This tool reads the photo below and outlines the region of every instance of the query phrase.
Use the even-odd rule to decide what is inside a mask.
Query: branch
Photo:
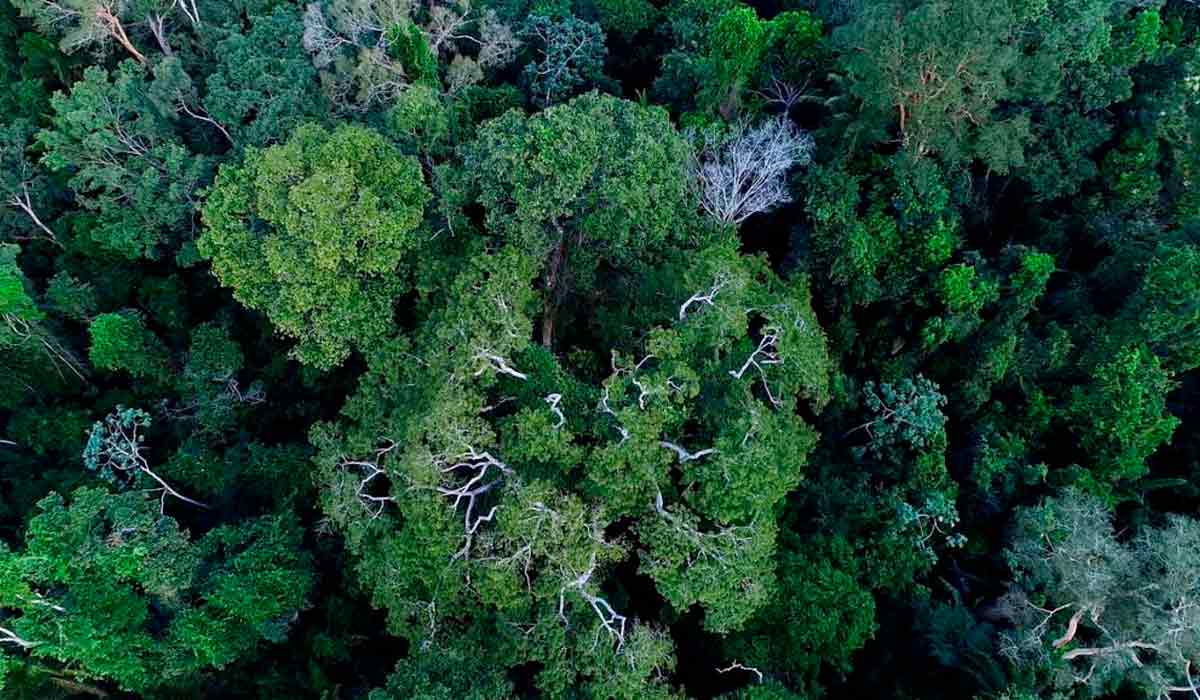
[[[764,675],[758,668],[745,666],[740,663],[735,661],[729,666],[725,668],[717,668],[718,673],[724,674],[735,670],[739,670],[753,673],[757,676],[759,684],[764,681]]]
[[[499,373],[508,375],[521,380],[527,380],[528,376],[512,367],[508,363],[506,359],[487,350],[483,350],[476,354],[476,359],[484,360],[488,364],[474,372],[474,376],[478,376],[484,373],[489,368],[494,370]]]
[[[559,429],[566,423],[566,419],[564,413],[559,407],[562,397],[560,393],[553,393],[546,396],[544,400],[549,406],[552,413],[557,417],[558,421],[553,428]]]
[[[685,320],[688,308],[694,303],[698,303],[713,306],[715,296],[729,283],[729,279],[728,275],[722,274],[716,277],[712,286],[706,293],[695,293],[680,306],[678,318],[681,321]]]
[[[660,441],[659,445],[676,453],[681,463],[685,463],[697,460],[709,455],[718,453],[718,450],[714,448],[707,448],[694,453],[689,452],[684,448],[676,444],[666,441]]]
[[[779,365],[784,363],[779,356],[777,347],[780,331],[777,327],[769,327],[763,330],[763,336],[757,347],[738,370],[732,370],[728,373],[739,381],[750,367],[754,367],[759,373],[769,400],[776,408],[783,404],[772,392],[765,372],[764,365]]]
[[[43,642],[31,641],[24,639],[8,628],[0,626],[0,644],[13,644],[23,649],[29,649],[44,643]]]

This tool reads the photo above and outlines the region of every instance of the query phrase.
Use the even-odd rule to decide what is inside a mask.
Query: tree
[[[200,253],[213,262],[214,272],[246,306],[265,312],[283,335],[299,340],[292,355],[317,368],[328,369],[342,362],[354,347],[366,347],[392,332],[392,302],[409,288],[408,276],[426,239],[420,228],[424,207],[430,196],[417,161],[400,153],[375,132],[360,126],[342,126],[331,131],[309,124],[297,130],[285,144],[248,152],[243,165],[223,167],[202,208],[207,229],[198,242]]]
[[[25,377],[31,357],[46,361],[63,377],[67,373],[82,381],[85,377],[85,368],[69,347],[59,340],[48,324],[48,318],[33,295],[30,282],[16,261],[21,248],[12,244],[0,244],[0,362],[21,386],[9,389],[26,389],[32,392],[34,388]]]
[[[1200,303],[1194,289],[1195,281],[1200,278],[1200,245],[1161,245],[1148,263],[1136,293],[1127,300],[1121,315],[1120,324],[1113,329],[1118,333],[1125,329],[1134,337],[1143,339],[1161,357],[1166,368],[1176,372],[1186,372],[1200,365],[1200,343],[1196,342],[1200,328]]]
[[[522,75],[526,89],[535,105],[542,108],[555,104],[597,85],[601,80],[606,51],[603,34],[599,26],[570,16],[558,20],[543,16],[535,16],[527,20],[520,37],[537,52],[537,58],[525,66]]]
[[[53,170],[69,174],[68,182],[83,206],[97,218],[89,234],[99,246],[129,259],[156,258],[189,237],[198,191],[211,177],[212,159],[191,153],[176,136],[168,117],[151,98],[149,77],[145,69],[127,60],[110,73],[99,66],[86,69],[82,80],[73,85],[69,94],[56,93],[50,101],[54,112],[49,126],[38,134],[38,141],[45,150],[44,163]]]
[[[151,490],[160,492],[160,512],[164,512],[168,496],[202,508],[207,506],[182,494],[152,470],[143,452],[149,448],[145,444],[145,432],[151,425],[150,415],[143,411],[119,406],[102,421],[97,421],[92,427],[83,454],[84,465],[106,480],[123,487],[128,487],[144,481],[146,476],[152,484]]]
[[[279,4],[273,10],[251,16],[249,27],[243,31],[232,32],[215,46],[217,64],[206,80],[203,107],[210,117],[227,128],[237,147],[264,146],[283,141],[295,128],[307,122],[322,122],[328,118],[330,107],[320,88],[317,73],[304,51],[302,17],[294,10]]]
[[[6,643],[6,661],[32,665],[78,691],[80,685],[107,681],[135,694],[189,686],[205,673],[254,656],[264,642],[280,643],[308,596],[313,579],[309,557],[299,549],[300,531],[288,518],[262,518],[234,526],[221,526],[193,542],[174,520],[160,516],[155,501],[135,492],[117,495],[85,487],[72,493],[69,504],[56,493],[39,502],[39,512],[29,522],[22,550],[0,549],[0,643]]]
[[[0,194],[8,208],[0,218],[0,230],[4,239],[15,241],[44,240],[56,246],[62,246],[57,233],[42,219],[47,215],[53,200],[51,183],[46,174],[38,168],[28,151],[37,129],[27,120],[16,120],[0,128]]]
[[[693,135],[693,146],[697,153],[691,167],[691,172],[700,191],[701,206],[708,215],[723,224],[739,224],[754,214],[763,213],[792,200],[785,178],[792,168],[810,163],[814,146],[811,137],[798,129],[785,117],[768,121],[758,126],[738,125],[727,134],[719,135],[707,133],[698,138]]]
[[[814,678],[823,667],[843,672],[851,669],[851,656],[872,638],[878,628],[875,600],[860,581],[857,560],[851,545],[842,538],[801,542],[798,538],[788,536],[779,553],[778,586],[768,606],[760,611],[744,632],[732,636],[726,645],[726,655],[765,674],[797,674]]]
[[[415,84],[440,87],[439,62],[446,64],[445,82],[452,93],[483,80],[485,71],[501,67],[513,58],[519,43],[512,29],[500,20],[494,10],[475,10],[467,3],[432,3],[421,26],[411,3],[404,0],[335,0],[330,2],[309,4],[304,16],[304,46],[312,58],[333,105],[350,113],[389,105]]]
[[[61,36],[60,47],[63,52],[69,54],[93,44],[97,44],[97,52],[103,54],[109,42],[115,42],[140,64],[147,64],[147,58],[132,42],[126,30],[126,24],[134,14],[136,3],[129,0],[16,0],[13,4],[26,16],[31,17],[43,33]]]
[[[1163,444],[1169,441],[1180,421],[1166,410],[1166,395],[1173,386],[1169,373],[1163,369],[1159,360],[1142,345],[1122,348],[1110,360],[1102,362],[1092,370],[1091,382],[1073,390],[1068,410],[1072,425],[1092,463],[1088,478],[1101,491],[1118,481],[1138,479],[1147,473],[1146,460]]]
[[[885,383],[878,385],[868,380],[863,390],[864,404],[873,416],[871,420],[853,429],[864,430],[869,438],[868,448],[877,456],[883,456],[894,452],[902,446],[920,451],[945,441],[945,417],[941,410],[946,404],[946,398],[940,393],[936,384],[920,375],[915,380],[905,379],[897,384]]]
[[[796,412],[799,405],[819,409],[827,398],[828,364],[823,335],[811,310],[806,279],[779,280],[760,259],[742,260],[731,240],[682,264],[688,272],[663,276],[685,292],[653,295],[661,322],[644,334],[644,341],[613,349],[608,370],[599,376],[530,342],[536,298],[529,284],[541,264],[518,245],[506,244],[493,253],[477,247],[450,287],[437,295],[413,336],[368,359],[369,373],[337,422],[315,429],[323,507],[349,544],[375,603],[389,610],[390,628],[421,646],[433,646],[467,624],[496,630],[495,649],[514,649],[503,664],[539,663],[538,687],[550,695],[578,687],[586,697],[632,697],[641,692],[665,692],[652,672],[671,663],[671,647],[660,630],[629,615],[627,592],[612,572],[637,549],[640,569],[679,612],[698,604],[707,629],[722,633],[738,628],[769,600],[775,541],[774,510],[798,481],[816,436]],[[624,518],[633,524],[627,538],[607,534]]]
[[[130,310],[120,312],[101,314],[93,319],[88,327],[90,340],[89,359],[96,368],[112,371],[126,371],[134,378],[150,380],[163,380],[168,372],[168,354],[164,345],[146,326],[140,313]]]
[[[1014,541],[1008,555],[1016,581],[1005,603],[1017,629],[1006,637],[1003,652],[1019,666],[1047,665],[1051,672],[1049,682],[1056,686],[1082,686],[1090,696],[1102,696],[1114,682],[1126,681],[1152,697],[1167,697],[1174,693],[1195,693],[1197,688],[1193,662],[1200,647],[1195,600],[1200,593],[1191,570],[1200,539],[1200,523],[1184,516],[1169,516],[1161,526],[1143,526],[1130,542],[1117,541],[1111,512],[1096,498],[1080,492],[1070,491],[1019,513]]]
[[[522,252],[544,262],[542,343],[552,346],[559,309],[570,294],[584,297],[597,288],[596,274],[602,262],[624,268],[648,264],[673,246],[688,245],[699,236],[690,214],[695,207],[687,177],[688,144],[673,129],[663,111],[591,93],[529,117],[511,111],[481,128],[475,141],[460,148],[461,167],[455,175],[461,204],[473,201],[483,208],[487,235],[518,247]],[[451,225],[466,224],[465,216],[450,210]]]

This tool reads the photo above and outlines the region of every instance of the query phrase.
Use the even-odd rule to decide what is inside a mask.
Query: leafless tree
[[[726,135],[692,132],[693,156],[689,169],[698,189],[702,209],[710,216],[724,224],[739,224],[752,215],[765,212],[791,201],[785,176],[792,168],[807,165],[811,160],[814,144],[811,136],[800,130],[787,117],[778,117],[753,127],[741,123]]]
[[[783,109],[783,116],[789,114],[791,109],[801,102],[815,100],[808,93],[808,80],[800,84],[780,79],[773,71],[770,80],[763,90],[753,91],[760,97],[765,100],[767,104],[779,104]],[[821,98],[816,98],[818,102]]]

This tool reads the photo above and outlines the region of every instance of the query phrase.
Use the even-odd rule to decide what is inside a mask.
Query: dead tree
[[[702,210],[720,223],[736,225],[753,215],[765,212],[792,200],[786,181],[787,173],[795,167],[806,165],[811,161],[814,144],[812,138],[783,116],[752,127],[741,123],[725,136],[710,133],[691,133],[694,152],[690,167],[692,177],[698,189]]]

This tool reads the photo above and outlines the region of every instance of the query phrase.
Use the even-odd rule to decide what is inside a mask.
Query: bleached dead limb
[[[253,405],[260,404],[265,402],[266,394],[260,383],[256,382],[252,383],[250,388],[243,392],[240,388],[238,381],[233,378],[227,380],[225,394],[238,403]]]
[[[602,626],[616,642],[618,652],[622,648],[625,638],[626,617],[617,613],[607,601],[587,590],[587,586],[596,568],[596,557],[594,552],[591,556],[589,567],[575,579],[560,588],[558,613],[561,620],[566,624],[567,620],[565,613],[565,598],[567,591],[574,591],[589,604],[599,619]]]
[[[486,350],[483,350],[476,354],[475,358],[484,362],[484,366],[480,367],[474,374],[474,376],[480,376],[490,368],[500,374],[505,374],[521,380],[527,380],[528,376],[509,365],[507,360],[503,357]]]
[[[680,306],[678,317],[680,321],[685,320],[689,308],[694,304],[699,304],[713,306],[715,298],[720,291],[729,284],[730,280],[729,276],[723,273],[715,278],[713,284],[707,292],[698,292],[694,294]]]
[[[764,328],[762,337],[757,347],[738,370],[732,370],[728,373],[736,379],[741,379],[746,371],[752,367],[758,371],[769,400],[775,407],[779,407],[782,403],[771,390],[764,366],[782,364],[783,360],[779,356],[777,343],[780,335],[780,329],[775,326]]]
[[[373,460],[360,460],[344,459],[339,462],[339,467],[344,473],[358,472],[358,482],[355,492],[357,498],[370,515],[372,520],[376,519],[382,515],[388,503],[395,503],[397,499],[389,495],[385,496],[372,494],[369,490],[377,479],[391,479],[388,471],[381,465],[386,457],[397,448],[398,444],[387,440],[389,444],[376,450]]]
[[[61,368],[65,367],[81,381],[87,382],[82,363],[76,359],[73,353],[62,345],[52,336],[31,324],[26,320],[11,314],[0,314],[0,318],[16,337],[25,342],[34,342],[40,346],[51,360],[60,376],[64,376]]]
[[[668,441],[660,441],[660,446],[675,452],[682,464],[700,459],[711,454],[715,454],[719,451],[714,448],[708,448],[692,453],[681,446]]]
[[[0,626],[0,644],[13,644],[23,649],[29,649],[44,643],[39,641],[32,641],[24,639],[8,628]]]
[[[716,669],[719,673],[723,674],[738,670],[749,672],[756,675],[760,684],[764,681],[764,675],[758,668],[746,666],[736,661],[734,661],[730,666]]]
[[[112,37],[125,48],[138,63],[147,64],[147,59],[132,43],[129,39],[122,23],[110,7],[100,4],[95,11],[95,17],[107,30]]]
[[[144,446],[144,438],[140,433],[141,424],[136,421],[126,422],[110,418],[103,423],[103,429],[98,426],[92,430],[104,429],[105,433],[104,448],[98,452],[96,468],[110,470],[114,473],[125,473],[138,472],[145,475],[158,484],[159,488],[150,490],[160,492],[160,514],[165,514],[165,503],[168,495],[195,506],[206,509],[210,506],[182,494],[156,473],[152,469],[142,453]]]
[[[464,534],[465,540],[463,548],[455,554],[454,559],[465,557],[469,554],[474,535],[482,524],[493,520],[499,506],[492,506],[486,514],[480,515],[477,511],[480,499],[501,483],[512,471],[507,465],[486,451],[477,451],[468,445],[467,452],[455,457],[452,463],[440,468],[440,472],[450,478],[455,475],[465,475],[466,480],[456,486],[437,486],[436,492],[452,499],[452,509],[457,510],[465,501],[464,520]]]
[[[45,224],[34,209],[27,182],[22,182],[20,192],[14,192],[8,200],[8,204],[22,211],[38,229],[45,234],[45,239],[60,248],[64,247],[57,237],[54,231]]]
[[[202,24],[200,14],[196,4],[196,0],[176,0],[175,5],[193,25],[199,26]]]
[[[565,416],[559,405],[562,399],[562,395],[558,393],[553,393],[546,396],[544,400],[549,406],[551,411],[557,418],[557,422],[554,426],[555,429],[560,429],[566,422]]]
[[[754,540],[753,524],[740,526],[724,526],[714,532],[703,532],[687,519],[665,508],[663,496],[661,490],[657,490],[654,505],[655,512],[668,523],[681,540],[689,545],[691,549],[685,558],[685,566],[690,567],[701,561],[713,561],[726,566],[730,559],[734,558]]]
[[[609,386],[604,386],[599,406],[599,410],[603,413],[610,415],[616,420],[616,426],[621,437],[621,443],[627,441],[631,436],[628,430],[622,425],[618,416],[609,405]]]
[[[229,144],[234,144],[234,140],[224,126],[214,119],[202,108],[193,109],[187,105],[185,101],[181,99],[179,103],[180,110],[189,116],[200,121],[210,124],[220,132]]]
[[[25,596],[21,596],[24,600],[28,601],[31,605],[35,605],[40,607],[44,607],[60,613],[66,613],[67,611],[65,607],[58,605],[47,600],[43,594],[35,592],[35,597],[31,598]]]

